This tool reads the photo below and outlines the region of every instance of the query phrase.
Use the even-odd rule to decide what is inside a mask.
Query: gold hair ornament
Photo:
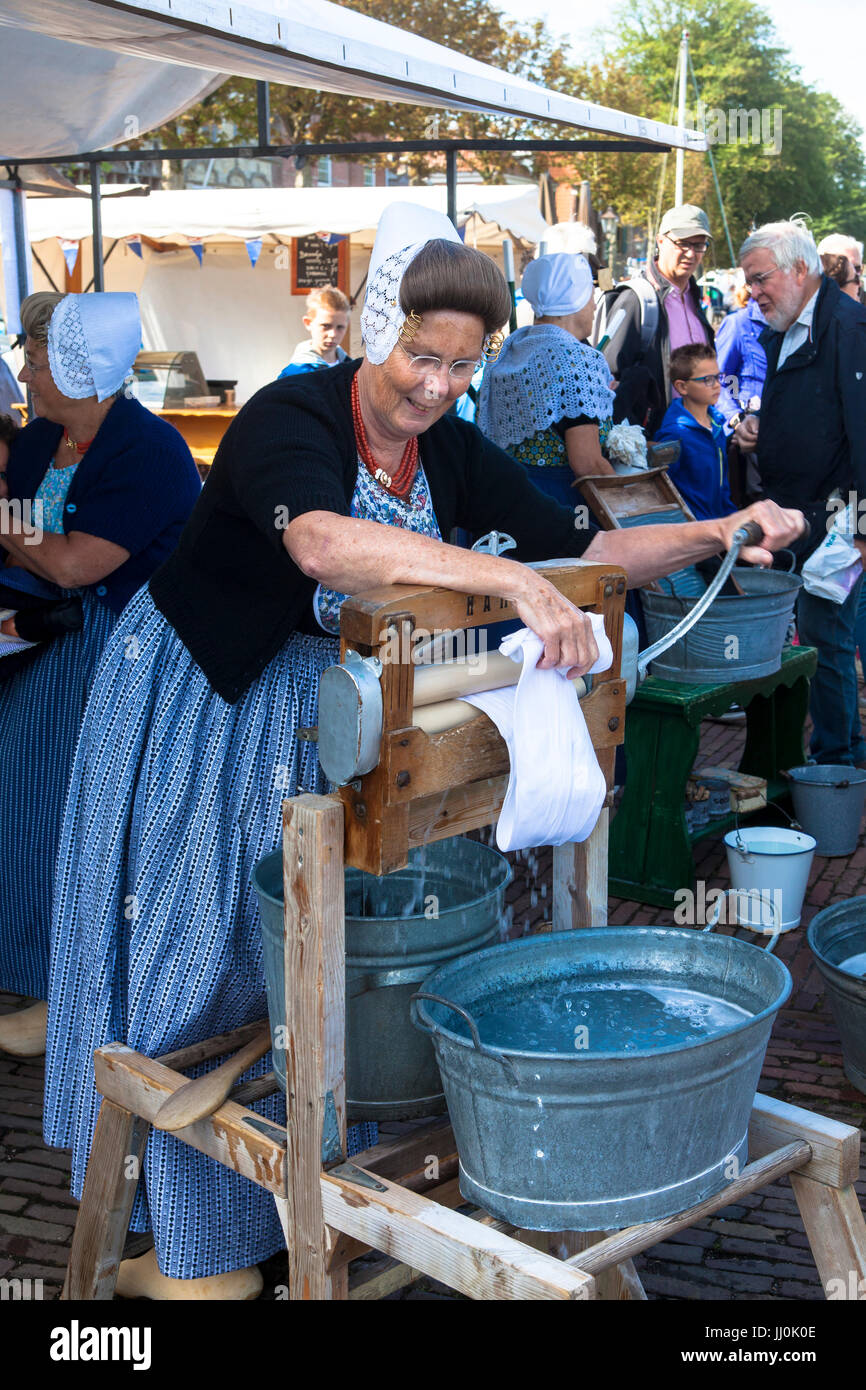
[[[482,354],[485,362],[490,363],[495,362],[498,357],[505,339],[505,335],[503,331],[499,331],[489,335],[485,343]]]
[[[412,310],[407,316],[402,325],[398,333],[398,339],[402,346],[407,347],[412,344],[421,326],[422,321],[421,317],[416,311]]]

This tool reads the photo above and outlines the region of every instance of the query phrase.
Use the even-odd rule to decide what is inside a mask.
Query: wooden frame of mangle
[[[749,1132],[753,1160],[723,1192],[682,1214],[613,1234],[516,1232],[483,1212],[461,1213],[454,1138],[447,1120],[436,1120],[346,1162],[344,870],[347,865],[382,873],[403,865],[410,847],[494,821],[504,793],[507,762],[500,737],[486,719],[431,737],[412,726],[412,661],[400,659],[383,665],[384,717],[380,765],[354,785],[329,796],[300,795],[283,803],[283,846],[288,1123],[285,1129],[245,1105],[277,1088],[272,1076],[240,1085],[215,1112],[179,1131],[177,1137],[271,1192],[281,1213],[289,1258],[289,1296],[294,1300],[348,1298],[348,1262],[372,1247],[399,1263],[386,1291],[422,1272],[475,1299],[544,1299],[645,1298],[630,1257],[789,1171],[822,1280],[866,1276],[866,1229],[853,1186],[858,1171],[859,1131],[758,1095]],[[64,1298],[111,1299],[136,1189],[127,1176],[129,1155],[142,1156],[151,1124],[164,1101],[185,1083],[184,1069],[245,1044],[257,1023],[154,1061],[116,1043],[96,1050],[95,1079],[103,1100],[70,1258]],[[442,590],[381,590],[343,605],[342,644],[368,655],[381,651],[395,629],[456,629],[513,615],[506,604]],[[603,612],[615,654],[614,669],[598,678],[582,706],[609,785],[615,747],[623,736],[625,685],[619,674],[625,582],[621,570],[578,563],[544,571],[577,604]],[[553,929],[600,926],[607,922],[607,808],[589,840],[554,851]]]

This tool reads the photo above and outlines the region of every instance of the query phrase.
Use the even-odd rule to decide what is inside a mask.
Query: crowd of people
[[[622,328],[601,352],[589,345],[594,293],[587,261],[564,253],[531,262],[522,281],[537,321],[502,341],[512,302],[493,260],[463,245],[447,218],[398,202],[383,214],[373,250],[362,317],[363,361],[341,353],[348,307],[332,293],[308,304],[308,339],[285,372],[244,406],[227,431],[203,489],[183,439],[129,396],[126,383],[141,334],[133,295],[35,295],[24,305],[25,369],[35,417],[25,430],[0,432],[8,517],[38,501],[44,524],[34,536],[3,528],[4,571],[24,571],[44,585],[45,633],[25,648],[17,608],[10,605],[0,639],[26,651],[27,662],[0,682],[6,756],[0,773],[7,845],[17,867],[0,888],[0,986],[37,1001],[0,1019],[0,1048],[24,1057],[47,1049],[45,1139],[73,1151],[72,1192],[80,1197],[99,1103],[92,1079],[93,1049],[115,1039],[155,1056],[244,1025],[266,1014],[261,944],[251,880],[254,864],[278,844],[283,797],[326,788],[313,744],[296,735],[316,720],[318,678],[338,656],[339,610],[345,596],[387,583],[419,583],[507,598],[545,646],[540,664],[584,674],[598,657],[590,620],[526,562],[572,555],[622,565],[633,588],[724,551],[745,519],[757,520],[765,538],[743,558],[766,566],[781,546],[804,553],[820,536],[833,490],[861,486],[866,312],[823,266],[811,238],[791,222],[759,229],[741,250],[745,281],[763,318],[761,411],[732,426],[740,448],[756,455],[762,494],[737,511],[727,483],[725,416],[716,410],[723,368],[694,278],[711,236],[706,214],[690,206],[667,213],[645,282],[658,307],[648,349],[646,294],[624,291]],[[275,1207],[263,1190],[161,1131],[151,1134],[131,1225],[154,1232],[155,1254],[123,1263],[120,1286],[160,1298],[197,1296],[190,1281],[209,1280],[219,1298],[255,1292],[255,1265],[284,1245]],[[604,443],[622,391],[649,435],[681,442],[678,479],[697,520],[608,532],[575,522],[575,482],[610,470]],[[864,754],[856,721],[856,680],[841,707],[839,669],[852,655],[857,591],[831,617],[801,598],[799,622],[820,656],[813,750],[820,760],[859,761]],[[509,532],[518,548],[507,558],[450,544],[454,530]],[[452,408],[483,367],[478,427],[456,417]],[[740,345],[751,391],[760,371],[747,307]],[[53,619],[72,599],[80,602],[77,625]],[[281,1118],[282,1096],[255,1102],[263,1114]],[[833,670],[838,709],[832,709],[820,673]],[[370,1131],[355,1131],[355,1149],[371,1143]]]

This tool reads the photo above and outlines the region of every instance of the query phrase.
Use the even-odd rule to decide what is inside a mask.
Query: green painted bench
[[[769,800],[786,794],[786,785],[779,773],[805,761],[803,735],[808,706],[809,679],[817,667],[817,654],[814,648],[792,647],[784,650],[779,671],[765,678],[720,684],[692,685],[646,678],[627,711],[625,735],[627,778],[622,800],[611,824],[609,859],[609,891],[613,895],[661,907],[673,906],[676,890],[694,887],[693,843],[710,834],[717,835],[734,826],[734,816],[716,819],[690,834],[686,828],[684,808],[686,785],[698,752],[701,720],[725,713],[734,701],[746,711],[746,744],[738,770],[767,779]]]

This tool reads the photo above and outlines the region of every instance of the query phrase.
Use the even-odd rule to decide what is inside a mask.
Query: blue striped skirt
[[[0,988],[47,1000],[52,887],[56,855],[70,773],[89,688],[100,657],[117,617],[109,608],[88,594],[83,594],[84,622],[82,630],[53,641],[27,666],[0,682],[0,841],[4,869],[0,877]]]
[[[130,601],[105,652],[84,718],[59,849],[55,899],[45,1118],[46,1142],[73,1149],[73,1193],[80,1195],[99,1103],[92,1079],[93,1049],[114,1039],[155,1057],[266,1016],[260,925],[251,875],[256,862],[280,843],[282,800],[298,791],[326,791],[314,744],[295,739],[298,726],[316,724],[319,675],[336,657],[338,643],[332,638],[294,635],[235,706],[221,700],[144,588]],[[285,1247],[272,1197],[254,1184],[172,1137],[154,1130],[149,1138],[132,1224],[139,1231],[152,1224],[160,1269],[170,1277],[200,1277],[250,1265]],[[280,1093],[255,1104],[262,1114],[285,1121],[285,1100]],[[270,1055],[245,1075],[258,1076],[271,1067]],[[357,1137],[359,1146],[375,1140],[370,1131]]]

